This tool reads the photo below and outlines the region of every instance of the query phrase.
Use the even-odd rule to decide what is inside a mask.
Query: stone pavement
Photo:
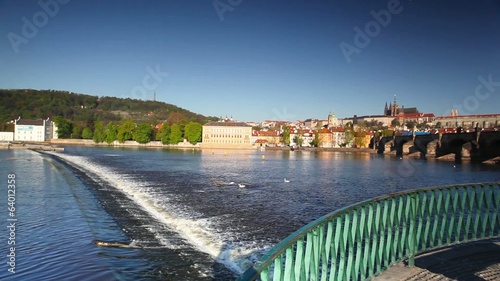
[[[408,267],[402,262],[395,265],[371,280],[380,281],[393,281],[440,280],[476,281],[485,280],[500,281],[500,240],[494,240],[464,244],[453,246],[443,249],[423,254],[417,256],[414,267]]]

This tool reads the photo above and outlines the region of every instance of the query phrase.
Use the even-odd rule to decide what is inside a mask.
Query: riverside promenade
[[[496,281],[500,280],[500,239],[461,244],[420,255],[415,258],[415,267],[407,267],[403,261],[397,264],[372,279],[375,281],[399,281],[436,280],[481,281],[479,280]]]

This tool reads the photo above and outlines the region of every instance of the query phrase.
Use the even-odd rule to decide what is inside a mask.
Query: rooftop
[[[17,119],[16,125],[24,125],[43,126],[44,124],[44,120],[40,119],[38,120],[20,119],[18,121]]]
[[[207,123],[203,126],[226,126],[237,127],[235,126],[244,127],[251,127],[251,126],[244,122],[211,122]]]

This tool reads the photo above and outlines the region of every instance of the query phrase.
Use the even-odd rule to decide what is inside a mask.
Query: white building
[[[14,139],[14,133],[12,132],[0,132],[0,142],[4,142],[13,141]]]
[[[252,136],[252,127],[243,122],[209,122],[203,126],[202,138],[202,142],[201,146],[203,147],[218,148],[216,147],[225,148],[252,148],[252,144],[251,140]]]
[[[53,139],[57,139],[57,127],[53,121],[48,118],[45,120],[31,120],[19,118],[15,120],[14,137],[14,141],[27,141],[40,142],[47,141]]]

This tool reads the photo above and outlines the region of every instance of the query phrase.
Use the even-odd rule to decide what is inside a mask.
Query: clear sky
[[[314,118],[326,119],[331,110],[340,118],[355,115],[382,114],[384,105],[397,95],[398,104],[445,116],[453,106],[462,114],[500,113],[500,0],[468,1],[394,0],[386,1],[306,0],[272,1],[253,0],[115,1],[54,0],[27,1],[0,0],[0,88],[56,89],[94,95],[152,99],[155,90],[157,100],[173,104],[204,115],[231,116],[240,121],[287,120]]]

